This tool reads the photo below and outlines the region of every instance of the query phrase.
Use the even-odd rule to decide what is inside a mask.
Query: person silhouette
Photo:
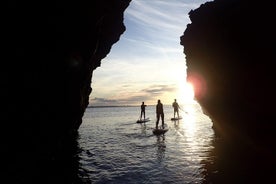
[[[145,102],[142,102],[141,107],[140,121],[141,120],[143,115],[144,119],[145,121],[145,107],[148,106],[143,103]]]
[[[163,130],[164,128],[164,116],[163,105],[159,99],[156,106],[156,115],[157,119],[156,124],[156,129],[158,129],[158,126],[160,118],[161,116],[162,126]]]
[[[177,100],[175,98],[173,104],[172,102],[172,106],[174,109],[174,117],[175,119],[175,114],[177,114],[177,118],[179,119],[179,107],[180,109],[178,102],[177,104]]]

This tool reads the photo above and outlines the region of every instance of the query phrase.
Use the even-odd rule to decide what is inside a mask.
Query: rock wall
[[[76,151],[77,130],[81,124],[81,118],[88,104],[88,97],[92,90],[90,86],[93,70],[100,65],[100,61],[108,54],[113,44],[118,41],[125,28],[123,24],[123,13],[129,4],[131,0],[81,0],[79,1],[39,1],[35,2],[17,1],[8,2],[3,24],[5,41],[5,58],[2,62],[11,64],[11,72],[4,71],[8,85],[8,108],[7,119],[2,123],[9,126],[5,129],[2,159],[7,159],[9,163],[4,165],[5,174],[12,183],[71,183],[78,180],[77,175],[67,176],[71,173],[77,173],[77,169],[72,161]],[[275,146],[273,136],[275,132],[273,128],[275,103],[274,59],[273,46],[275,39],[272,14],[274,9],[269,3],[257,4],[253,1],[223,0],[217,0],[203,4],[200,8],[190,12],[191,24],[187,27],[181,40],[187,60],[189,80],[193,80],[197,85],[196,97],[201,104],[214,121],[214,126],[225,139],[236,139],[239,144],[257,153],[268,163],[274,161],[272,157]],[[259,167],[269,169],[266,164]],[[255,155],[252,159],[259,159]]]
[[[8,124],[13,131],[8,135],[4,150],[11,160],[6,169],[17,183],[29,183],[33,180],[38,179],[37,183],[41,183],[43,179],[51,178],[51,171],[56,171],[55,176],[64,171],[54,169],[62,159],[64,164],[66,159],[70,163],[72,148],[72,139],[76,141],[77,131],[82,122],[82,117],[88,104],[88,99],[91,92],[91,83],[93,70],[100,65],[101,61],[110,51],[113,44],[119,40],[120,36],[125,30],[123,22],[123,14],[131,0],[85,0],[61,1],[39,1],[35,2],[23,1],[13,1],[8,3],[8,7],[5,30],[8,40],[6,45],[8,49],[7,55],[12,66],[13,77],[9,77],[10,87],[9,119]],[[48,183],[52,183],[58,178],[52,177],[53,181]]]
[[[212,119],[214,123],[214,128],[217,134],[230,144],[224,144],[224,150],[231,150],[231,146],[235,147],[235,151],[240,157],[239,161],[246,163],[242,166],[237,164],[238,160],[235,160],[234,151],[229,151],[234,154],[226,156],[226,151],[223,157],[225,163],[230,160],[238,165],[233,166],[232,171],[240,169],[241,173],[256,176],[260,175],[258,179],[268,178],[269,169],[269,165],[275,163],[273,156],[275,153],[275,144],[273,140],[275,133],[274,125],[275,103],[275,59],[274,49],[275,37],[275,32],[273,14],[275,8],[269,4],[259,3],[254,1],[230,0],[215,0],[204,4],[189,13],[191,22],[181,37],[181,45],[183,45],[187,63],[188,80],[194,83],[196,92],[196,98],[206,112]],[[247,172],[250,167],[255,168],[256,171]],[[267,168],[262,172],[260,168]],[[233,180],[229,175],[229,182]],[[262,175],[266,173],[266,178]],[[250,181],[254,183],[254,178]]]

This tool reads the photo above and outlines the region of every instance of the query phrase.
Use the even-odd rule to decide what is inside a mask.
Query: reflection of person
[[[179,118],[179,108],[180,108],[178,103],[177,102],[175,98],[174,101],[172,105],[174,109],[174,119],[175,117],[176,112],[177,114],[177,118]]]
[[[141,109],[140,120],[141,120],[143,115],[144,119],[145,121],[145,107],[148,106],[143,103],[145,102],[142,102]]]
[[[162,123],[162,127],[164,130],[164,118],[163,105],[159,99],[158,102],[156,106],[156,114],[157,118],[156,125],[156,129],[158,129],[159,119],[160,121],[160,115],[161,117]]]

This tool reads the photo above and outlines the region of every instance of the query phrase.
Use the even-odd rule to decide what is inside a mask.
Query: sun
[[[179,81],[178,88],[178,95],[177,93],[179,103],[190,103],[194,102],[194,89],[192,84],[188,82],[184,82],[180,83]]]

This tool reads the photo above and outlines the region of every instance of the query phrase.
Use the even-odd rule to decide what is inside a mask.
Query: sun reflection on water
[[[171,105],[164,105],[164,109],[166,113],[166,123],[169,130],[166,134],[159,136],[152,135],[152,129],[155,124],[154,118],[155,106],[147,106],[147,114],[152,114],[151,121],[143,125],[137,124],[134,120],[137,115],[137,107],[89,108],[84,119],[80,132],[81,137],[80,142],[81,148],[88,151],[81,153],[81,162],[86,170],[93,171],[88,173],[93,180],[101,181],[103,175],[110,178],[110,181],[117,183],[122,183],[122,179],[125,181],[133,181],[133,175],[128,173],[136,173],[136,179],[138,183],[152,183],[152,181],[167,183],[196,183],[200,183],[205,178],[202,171],[206,168],[205,164],[213,161],[209,156],[213,149],[212,141],[214,134],[211,128],[212,124],[209,118],[203,114],[199,104],[195,102],[194,103],[184,104],[181,105],[180,116],[183,118],[178,121],[170,121],[173,114],[173,109]],[[122,177],[120,178],[116,177],[119,173]]]
[[[178,137],[177,141],[178,141],[180,145],[179,149],[183,149],[184,156],[182,159],[192,163],[201,163],[202,159],[206,157],[208,152],[212,148],[211,143],[213,133],[211,129],[211,123],[209,117],[203,114],[201,109],[198,103],[195,100],[193,103],[182,105],[181,108],[180,115],[182,119],[174,122],[174,127]]]

